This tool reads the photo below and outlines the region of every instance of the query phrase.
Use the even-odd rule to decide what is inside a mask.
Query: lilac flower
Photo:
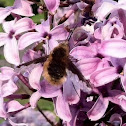
[[[40,84],[40,78],[43,70],[43,66],[42,68],[41,64],[38,64],[31,72],[29,76],[29,82],[32,88],[38,90],[34,93],[33,94],[30,99],[31,106],[34,108],[35,107],[37,102],[40,97],[50,98],[55,97],[59,94],[60,91],[58,90],[59,88],[53,86],[49,84],[48,84],[46,80],[43,80]],[[38,76],[35,76],[36,75]]]
[[[125,113],[126,109],[126,106],[125,108],[126,102],[126,98],[125,93],[119,90],[113,89],[115,90],[111,90],[110,83],[106,86],[106,89],[104,85],[104,88],[100,91],[100,95],[96,102],[88,112],[87,114],[89,118],[89,119],[94,120],[92,121],[98,120],[103,117],[108,107],[109,101],[120,106],[120,107]],[[105,95],[107,97],[102,97]]]
[[[74,19],[74,13],[72,14],[68,13],[68,12],[72,10],[70,8],[72,7],[67,7],[66,9],[60,8],[58,8],[57,12],[54,17],[54,26],[57,26],[60,19],[67,13],[67,15],[65,16],[70,16],[64,23],[65,26],[69,25],[74,23],[73,17]],[[69,15],[69,14],[70,14],[71,15]]]
[[[126,41],[122,39],[109,39],[111,40],[106,40],[102,41],[101,46],[100,50],[99,48],[99,53],[103,54],[102,55],[115,57],[116,58],[125,58],[126,56]]]
[[[55,13],[55,12],[58,8],[60,4],[60,0],[52,0],[54,1],[48,0],[44,0],[45,3],[48,10],[53,14]]]
[[[84,3],[86,2],[80,1],[82,2],[77,2],[77,5],[80,10],[84,10],[84,8],[89,4]]]
[[[109,68],[104,68],[100,70],[95,71],[90,77],[90,80],[92,84],[96,87],[104,85],[112,81],[117,79],[119,76],[119,74],[118,74],[116,69],[113,67],[107,67]]]
[[[111,124],[116,125],[120,125],[121,126],[122,124],[122,119],[121,115],[120,115],[116,113],[114,114],[110,117],[110,120],[109,120]]]
[[[101,60],[98,58],[85,58],[77,62],[77,66],[82,73],[86,78],[90,78],[89,77],[94,71],[96,71],[96,68],[97,70],[99,63],[100,65]]]
[[[30,99],[30,103],[32,107],[35,107],[37,102],[40,97],[51,98],[52,98],[56,97],[54,101],[55,105],[56,113],[57,111],[58,116],[64,120],[69,122],[71,119],[71,114],[69,109],[69,105],[78,103],[79,101],[81,86],[85,84],[83,83],[82,85],[78,78],[76,74],[75,76],[72,72],[68,71],[67,74],[67,79],[65,83],[63,85],[63,91],[62,93],[61,88],[62,86],[54,87],[56,86],[50,85],[46,80],[42,80],[40,83],[40,79],[43,68],[42,68],[41,64],[38,64],[31,72],[29,76],[29,80],[31,87],[37,90],[35,93],[33,93]],[[89,88],[88,90],[87,87],[83,87],[85,92],[89,92]]]
[[[86,100],[87,96],[87,94],[83,92],[81,92],[80,100],[79,103],[72,105],[70,105],[70,109],[72,116],[72,118],[70,122],[66,122],[64,123],[68,126],[80,126],[84,124],[86,125],[85,122],[87,118],[88,120],[87,113],[89,110],[90,110],[94,103],[93,101],[88,101]]]
[[[14,5],[13,6],[9,6],[5,8],[0,7],[0,23],[2,23],[4,19],[12,13],[24,16],[33,16],[34,14],[33,15],[32,10],[29,2],[25,0],[15,0]]]
[[[23,123],[17,123],[13,122],[11,117],[10,113],[12,113],[19,110],[24,108],[24,106],[22,106],[19,102],[15,101],[15,100],[4,103],[3,99],[0,97],[0,117],[5,118],[3,119],[8,119],[9,123],[13,126],[27,126],[27,124]]]
[[[126,0],[118,0],[118,2],[111,0],[97,0],[89,6],[89,13],[97,17],[98,21],[95,25],[94,22],[87,18],[86,14],[89,16],[84,10],[87,4],[79,0],[62,1],[58,0],[43,0],[44,3],[31,1],[36,4],[41,8],[46,6],[48,13],[48,15],[51,14],[46,21],[42,21],[41,24],[35,25],[31,19],[27,18],[21,18],[19,15],[26,16],[33,16],[32,11],[30,6],[30,2],[23,0],[15,0],[13,7],[0,8],[0,23],[2,22],[4,33],[0,33],[0,46],[4,46],[4,53],[6,60],[10,63],[18,66],[14,69],[7,67],[2,67],[0,70],[0,117],[10,120],[11,125],[24,125],[22,124],[15,124],[12,118],[13,114],[27,108],[14,100],[14,93],[18,90],[15,79],[17,77],[31,90],[32,94],[29,100],[29,104],[32,108],[36,107],[37,103],[40,98],[52,98],[54,105],[55,111],[58,117],[63,120],[63,124],[67,126],[94,125],[104,126],[108,123],[115,125],[126,126],[124,118],[126,110],[126,59],[126,35],[125,37],[126,29]],[[59,45],[60,42],[66,40],[68,33],[66,29],[73,31],[69,43],[69,57],[70,59],[78,69],[76,74],[70,71],[71,67],[70,65],[66,71],[66,80],[62,85],[56,86],[52,85],[44,78],[43,71],[43,64],[47,57],[44,57],[41,62],[40,59],[44,56],[49,55],[52,50]],[[22,58],[23,64],[20,64],[19,52],[18,49],[23,50],[33,43],[33,47],[26,51]],[[59,6],[63,6],[64,12],[67,11],[65,15],[56,19],[59,10]],[[10,14],[15,17],[20,17],[14,20],[7,22],[3,20]],[[86,21],[82,27],[82,20],[84,17]],[[44,51],[38,49],[37,47],[42,47],[44,47]],[[4,98],[8,98],[11,100],[4,102]],[[64,25],[66,20],[68,22],[66,28]],[[80,81],[80,77],[83,77],[84,82]],[[69,18],[71,15],[72,21],[70,22]],[[19,96],[25,96],[30,97],[25,94]],[[91,22],[90,27],[87,23]],[[61,23],[63,25],[56,25]],[[44,9],[41,10],[45,13]],[[66,6],[68,6],[68,12]],[[92,19],[95,17],[89,17]]]
[[[107,40],[112,38],[121,39],[124,35],[124,30],[123,25],[117,17],[114,17],[104,23],[102,26],[95,30],[94,34],[95,38],[103,40]],[[108,33],[109,31],[109,35]]]
[[[122,9],[126,10],[125,4],[126,6],[126,1],[124,0],[119,0],[118,2],[111,0],[97,0],[93,7],[93,11],[98,19],[103,20],[109,15],[107,14],[113,13],[114,15],[115,11],[119,11],[117,10]],[[107,10],[106,8],[107,6]]]
[[[50,98],[57,97],[56,100],[57,98],[56,103],[56,109],[59,116],[63,119],[67,121],[71,120],[70,119],[70,111],[68,111],[69,109],[68,103],[64,100],[65,99],[61,97],[63,97],[61,91],[59,87],[55,87],[49,84],[48,83],[46,80],[43,80],[40,84],[39,80],[40,82],[40,78],[42,71],[42,67],[41,65],[37,65],[33,70],[29,76],[29,81],[32,87],[33,88],[37,90],[34,94],[33,93],[30,99],[30,103],[33,108],[35,107],[37,102],[40,98],[41,97]],[[36,77],[35,74],[36,74],[38,73],[38,74]],[[61,106],[59,105],[62,105],[62,108]],[[59,107],[60,106],[60,109]]]
[[[18,102],[14,100],[6,102],[4,102],[4,98],[5,98],[10,95],[11,95],[16,92],[18,88],[17,87],[15,83],[14,82],[14,77],[16,74],[14,71],[14,69],[7,67],[4,67],[0,68],[1,71],[0,76],[0,117],[5,118],[3,119],[8,119],[11,124],[14,125],[18,125],[16,124],[12,121],[10,117],[11,117],[10,113],[21,109],[25,107],[23,106]],[[23,125],[25,124],[20,124]]]
[[[14,82],[14,76],[15,74],[14,69],[7,67],[3,67],[1,68],[0,69],[1,70],[0,77],[0,97],[6,97],[12,94],[16,91],[17,91],[18,88],[17,87],[15,83]]]
[[[32,109],[33,108],[29,108],[25,110],[24,110],[19,113],[17,113],[13,119],[13,121],[18,122],[18,123],[21,122],[27,123],[28,126],[32,126],[33,125],[38,126],[42,126],[42,125],[46,126],[50,126],[50,125],[44,117],[45,116],[42,116],[40,112],[37,111]],[[46,116],[52,121],[55,123],[57,122],[56,119],[56,117],[53,112],[47,111],[43,111]],[[2,123],[1,126],[7,126],[10,124],[8,123],[10,122],[6,121]]]
[[[98,53],[96,52],[89,47],[83,46],[78,46],[74,48],[70,51],[70,55],[74,57],[75,59],[80,60],[84,58],[89,58],[93,57]]]
[[[89,42],[90,36],[87,31],[83,30],[85,29],[81,27],[77,28],[76,28],[73,33],[73,36],[72,37],[75,44],[85,44]]]
[[[90,87],[89,86],[88,88],[86,83],[79,80],[78,76],[73,74],[71,71],[67,71],[67,79],[65,83],[63,85],[63,95],[66,101],[70,104],[76,104],[78,103],[80,99],[80,94],[82,89],[83,92],[90,93],[91,91]]]
[[[89,119],[91,119],[93,121],[100,119],[104,114],[105,113],[109,103],[109,100],[106,98],[101,97],[103,96],[99,96],[98,100],[96,102],[93,106],[88,112],[87,114]]]
[[[25,34],[20,37],[18,45],[20,50],[21,50],[34,43],[34,42],[38,42],[44,40],[46,41],[45,46],[46,53],[49,54],[49,53],[52,49],[58,45],[57,39],[58,40],[65,40],[66,36],[67,36],[67,32],[64,27],[65,26],[61,25],[55,27],[51,30],[50,31],[50,26],[49,19],[45,21],[44,21],[39,25],[36,26],[35,29],[37,32],[29,32]]]
[[[89,79],[91,75],[94,72],[103,68],[108,67],[109,67],[109,65],[107,59],[103,58],[104,59],[101,59],[97,57],[98,51],[98,49],[100,45],[99,43],[95,43],[89,46],[90,47],[82,46],[78,46],[74,48],[70,51],[70,55],[74,57],[74,58],[78,60],[76,63],[76,65],[82,73],[86,79]]]
[[[41,57],[41,52],[37,52],[31,49],[30,49],[28,50],[27,50],[25,54],[24,54],[22,58],[23,62],[26,62],[31,61],[40,57]]]
[[[11,77],[12,79],[12,77],[15,73],[13,68],[7,67],[1,67],[0,70],[1,74],[0,72],[0,80],[4,80],[2,81],[6,80],[9,80]]]
[[[116,125],[120,126],[124,126],[122,124],[122,118],[120,114],[116,113],[114,113],[110,118],[108,122],[110,123],[110,125],[116,126]],[[106,126],[106,124],[102,122],[100,125],[101,126]]]
[[[33,22],[30,18],[23,18],[17,21],[16,20],[5,22],[3,24],[3,28],[5,32],[6,33],[0,33],[0,46],[3,46],[4,44],[4,54],[5,58],[8,62],[12,64],[19,65],[20,61],[18,49],[17,43],[16,36],[22,33],[23,32],[25,32],[34,28],[35,24]]]
[[[124,76],[121,76],[121,78],[122,86],[125,92],[126,92],[126,66],[125,64],[123,72]]]

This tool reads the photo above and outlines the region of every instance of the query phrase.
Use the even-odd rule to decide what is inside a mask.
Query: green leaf
[[[45,100],[46,99],[40,99],[38,102],[38,106],[39,106],[41,110],[45,110],[52,111],[52,113],[54,109],[53,102]],[[23,105],[27,104],[29,101],[29,99],[25,99],[21,100],[22,99],[17,99],[17,101],[21,103]]]
[[[0,124],[4,122],[5,120],[1,118],[0,119]]]
[[[38,103],[38,104],[40,108],[40,109],[45,110],[53,111],[54,109],[53,102],[42,99],[40,99]]]
[[[3,29],[1,23],[0,26],[0,32],[3,32]]]
[[[41,23],[41,19],[44,19],[44,14],[38,14],[30,18],[36,23],[39,24]]]
[[[5,60],[5,59],[4,55],[0,54],[0,60]]]
[[[4,7],[11,6],[13,5],[14,1],[15,0],[0,0],[0,4],[4,6]]]

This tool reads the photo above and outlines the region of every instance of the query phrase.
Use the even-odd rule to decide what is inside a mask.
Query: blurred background
[[[29,108],[30,109],[24,110],[20,113],[16,115],[17,117],[16,122],[28,122],[29,124],[29,126],[50,126],[50,125],[47,121],[42,115],[43,114],[39,114],[41,113],[37,111]],[[45,99],[40,99],[38,103],[38,104],[40,108],[49,119],[51,119],[52,122],[58,122],[59,118],[55,115],[54,111],[54,107],[52,102]],[[35,16],[32,17],[33,21],[38,24],[39,24],[41,19],[43,19],[44,15],[38,13],[38,9],[37,5],[33,4],[35,5],[32,5],[33,11],[35,15]],[[4,58],[3,51],[3,47],[0,47],[0,67],[5,66],[6,66],[13,67],[13,65],[11,66],[11,64],[7,63]],[[3,7],[12,6],[14,2],[14,0],[0,0],[0,7]],[[21,94],[29,91],[27,89],[23,84],[21,84],[17,86],[21,87],[20,88],[17,93]],[[1,117],[0,119],[0,126],[10,126],[7,121],[4,121]],[[28,100],[18,100],[20,103],[24,105],[24,104],[28,103]],[[8,21],[12,20],[14,18],[11,16],[9,16],[5,19]],[[0,32],[3,32],[2,26],[0,23]]]

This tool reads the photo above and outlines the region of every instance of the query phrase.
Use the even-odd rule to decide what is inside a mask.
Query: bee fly
[[[44,64],[43,73],[44,78],[51,84],[55,85],[59,85],[64,83],[66,80],[67,73],[66,72],[66,68],[68,68],[68,59],[69,61],[68,55],[69,57],[69,52],[68,43],[66,42],[59,44],[59,46],[55,48],[54,49],[50,54],[48,58]]]
[[[89,86],[90,88],[90,84],[89,83],[84,77],[80,71],[74,64],[69,57],[69,43],[68,43],[71,36],[74,30],[73,30],[72,31],[69,35],[68,39],[61,43],[56,47],[53,50],[50,54],[49,56],[45,57],[41,57],[32,61],[30,61],[26,63],[21,64],[17,67],[19,68],[23,65],[27,66],[33,63],[38,63],[42,62],[42,63],[44,62],[43,68],[43,72],[42,75],[49,83],[53,85],[57,85],[57,86],[62,84],[66,81],[67,75],[67,69],[71,71],[72,73],[77,75],[79,79],[80,80],[86,83],[88,88]],[[73,28],[75,29],[77,27]]]
[[[69,57],[69,39],[71,38],[71,34],[72,35],[74,30],[72,30],[72,31],[69,35],[67,39],[68,40],[66,40],[58,45],[58,46],[53,49],[53,51],[52,51],[47,59],[44,64],[43,70],[43,74],[42,74],[43,76],[50,84],[55,85],[60,85],[64,83],[66,81],[67,77],[67,69],[71,71],[73,73],[77,75],[80,80],[86,82],[87,86],[89,86],[89,83],[84,77],[80,71],[74,64]]]

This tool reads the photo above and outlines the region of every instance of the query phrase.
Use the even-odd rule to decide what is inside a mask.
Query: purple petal
[[[32,108],[35,108],[39,99],[41,98],[41,95],[38,91],[34,93],[31,95],[29,102],[30,100],[30,104]]]
[[[84,76],[92,74],[97,68],[98,65],[101,60],[98,58],[85,58],[83,59],[78,61],[77,64],[78,67]]]
[[[14,9],[17,9],[22,7],[22,2],[21,1],[23,0],[15,0],[13,6]]]
[[[70,121],[72,117],[71,114],[68,103],[66,102],[61,93],[57,98],[56,101],[56,111],[59,117],[65,121],[69,122]]]
[[[16,0],[14,5],[13,8],[16,8],[11,11],[11,12],[19,15],[26,16],[31,16],[35,15],[32,13],[32,9],[29,2],[25,0]],[[18,6],[18,4],[20,3],[21,4],[21,7],[18,8],[19,5],[20,6],[19,4]]]
[[[124,9],[122,10],[126,10],[126,1],[124,0],[119,0],[118,3],[118,7]]]
[[[70,104],[75,104],[79,102],[80,98],[80,88],[78,83],[76,77],[75,78],[74,80],[71,80],[69,75],[67,78],[67,80],[63,85],[63,96],[66,102],[68,102]],[[73,76],[72,77],[77,75],[73,75],[72,73]]]
[[[13,126],[28,126],[28,124],[24,123],[16,123],[14,122],[10,119],[8,119],[9,123]]]
[[[3,28],[6,33],[10,34],[11,31],[16,32],[14,30],[14,26],[16,22],[16,18],[15,20],[3,22]]]
[[[11,80],[10,80],[2,86],[2,96],[5,97],[10,95],[17,91],[18,88],[17,87],[15,83]]]
[[[110,117],[110,120],[109,120],[111,124],[116,125],[122,126],[122,119],[121,115],[120,115],[116,113],[114,114]]]
[[[120,0],[117,2],[121,5],[126,5],[126,0]]]
[[[8,34],[6,33],[0,33],[0,47],[4,45],[6,42],[7,44],[8,38]]]
[[[40,91],[41,97],[48,98],[52,98],[56,97],[60,94],[60,90],[58,90],[54,91],[54,89],[50,89],[51,93],[50,94],[49,89],[46,89],[46,91]],[[53,92],[52,93],[52,91],[53,91]]]
[[[101,69],[110,67],[110,63],[108,62],[108,58],[102,58],[98,65],[97,70],[100,70]]]
[[[4,105],[4,100],[1,96],[0,99],[0,117],[4,118],[5,120],[7,117],[7,116]]]
[[[92,90],[91,87],[87,86],[87,83],[83,82],[78,83],[80,84],[80,88],[82,91],[88,93],[89,95]]]
[[[0,70],[1,71],[0,75],[0,79],[3,80],[7,80],[11,78],[14,74],[15,73],[13,68],[7,67],[1,67]]]
[[[60,87],[54,86],[49,84],[46,80],[43,80],[41,83],[41,90],[39,91],[42,97],[46,98],[50,98],[57,97],[61,92],[60,88],[62,87]]]
[[[8,10],[10,9],[0,7],[0,23],[2,23],[7,16],[10,15],[11,11],[12,10]]]
[[[124,34],[126,34],[126,28],[125,30],[126,25],[125,21],[126,23],[126,17],[125,10],[121,9],[120,9],[116,12],[117,14],[115,15],[118,15],[120,21],[123,25],[124,29]],[[114,14],[115,14],[115,13],[114,12]]]
[[[79,60],[85,58],[90,58],[94,56],[95,54],[89,47],[83,46],[78,46],[74,48],[73,48],[70,53],[70,55],[74,57],[74,58]]]
[[[93,106],[88,112],[87,114],[89,119],[92,121],[94,121],[98,120],[104,115],[109,103],[108,99],[106,98],[102,98],[100,95],[98,99],[96,102]]]
[[[115,90],[108,90],[109,94],[109,95],[108,99],[112,102],[116,104],[120,102],[116,102],[115,98],[116,99],[118,99],[120,96],[121,95],[125,93],[119,90],[113,89]]]
[[[125,111],[126,113],[126,96],[124,95],[122,95],[119,97],[120,101],[120,105],[124,112]]]
[[[7,103],[8,112],[13,112],[21,109],[25,107],[18,102],[18,101],[13,100]]]
[[[102,124],[101,122],[99,126],[106,126],[106,124],[102,122]]]
[[[85,2],[81,1],[82,2],[77,2],[77,5],[80,10],[83,10],[87,5]]]
[[[112,1],[108,1],[102,2],[102,3],[100,7],[99,8],[97,3],[96,5],[95,3],[94,8],[97,8],[97,11],[95,13],[96,17],[101,20],[105,19],[105,18],[110,12],[111,14],[111,10],[112,12],[116,7],[117,2],[110,0]],[[107,6],[107,10],[106,8]]]
[[[22,60],[25,62],[27,62],[35,59],[41,57],[41,55],[37,52],[31,49],[27,50],[27,51],[23,56]]]
[[[47,42],[48,40],[46,42],[46,47],[45,48],[46,52],[51,52],[53,49],[59,45],[58,41],[51,39],[50,38],[49,42]],[[48,54],[49,53],[47,53],[47,54]]]
[[[54,0],[52,1],[48,0],[44,0],[44,1],[46,5],[46,6],[51,13],[53,13],[58,9],[60,2],[60,0]]]
[[[37,32],[30,32],[28,33],[27,33],[21,36],[18,42],[18,44],[19,50],[23,50],[23,49],[32,44],[35,42],[42,40],[42,38],[41,34],[40,34]]]
[[[124,65],[124,71],[123,69],[124,76],[121,77],[121,80],[124,91],[126,92],[126,65]]]
[[[123,24],[118,20],[120,19],[113,17],[115,18],[111,18],[107,23],[108,24],[105,24],[102,28],[101,35],[102,33],[102,39],[107,40],[111,38],[121,39],[124,35],[124,31]],[[109,31],[109,36],[108,34]]]
[[[50,33],[52,34],[52,39],[57,40],[65,40],[67,37],[67,32],[64,26],[65,25],[60,24],[62,25],[59,25],[53,28]]]
[[[119,76],[117,73],[115,68],[113,67],[107,67],[109,68],[105,68],[97,71],[92,74],[90,78],[91,83],[94,84],[95,87],[101,86],[110,82],[118,78]]]
[[[97,28],[94,32],[94,37],[97,39],[103,39],[102,36],[101,28]]]
[[[19,65],[20,63],[19,53],[16,39],[14,38],[10,39],[7,40],[9,41],[5,44],[4,49],[4,54],[5,58],[8,62],[12,64]]]
[[[81,111],[77,109],[79,108],[71,106],[70,109],[70,110],[72,114],[72,120],[69,122],[67,122],[67,126],[76,126],[76,121],[78,117],[78,113]]]
[[[32,88],[33,87],[35,89],[39,90],[40,88],[40,78],[42,74],[43,68],[41,64],[38,64],[31,72],[29,76],[29,82]]]
[[[114,40],[116,39],[112,40],[107,40],[102,42],[101,47],[99,51],[101,54],[114,57],[119,58],[125,58],[126,56],[126,41],[121,39],[119,40]]]
[[[19,33],[26,32],[27,31],[35,28],[35,25],[33,21],[31,20],[33,19],[27,18],[23,18],[19,20],[18,20],[15,25],[14,29],[17,31],[15,31],[16,33],[14,34],[18,35]]]
[[[121,68],[119,67],[123,68],[125,64],[126,60],[126,58],[117,58],[111,57],[111,59],[110,59],[113,66],[117,68]]]
[[[49,18],[45,21],[41,22],[41,24],[40,24],[35,27],[36,31],[37,31],[42,34],[45,34],[43,33],[48,32],[49,34],[50,30],[50,22]]]

